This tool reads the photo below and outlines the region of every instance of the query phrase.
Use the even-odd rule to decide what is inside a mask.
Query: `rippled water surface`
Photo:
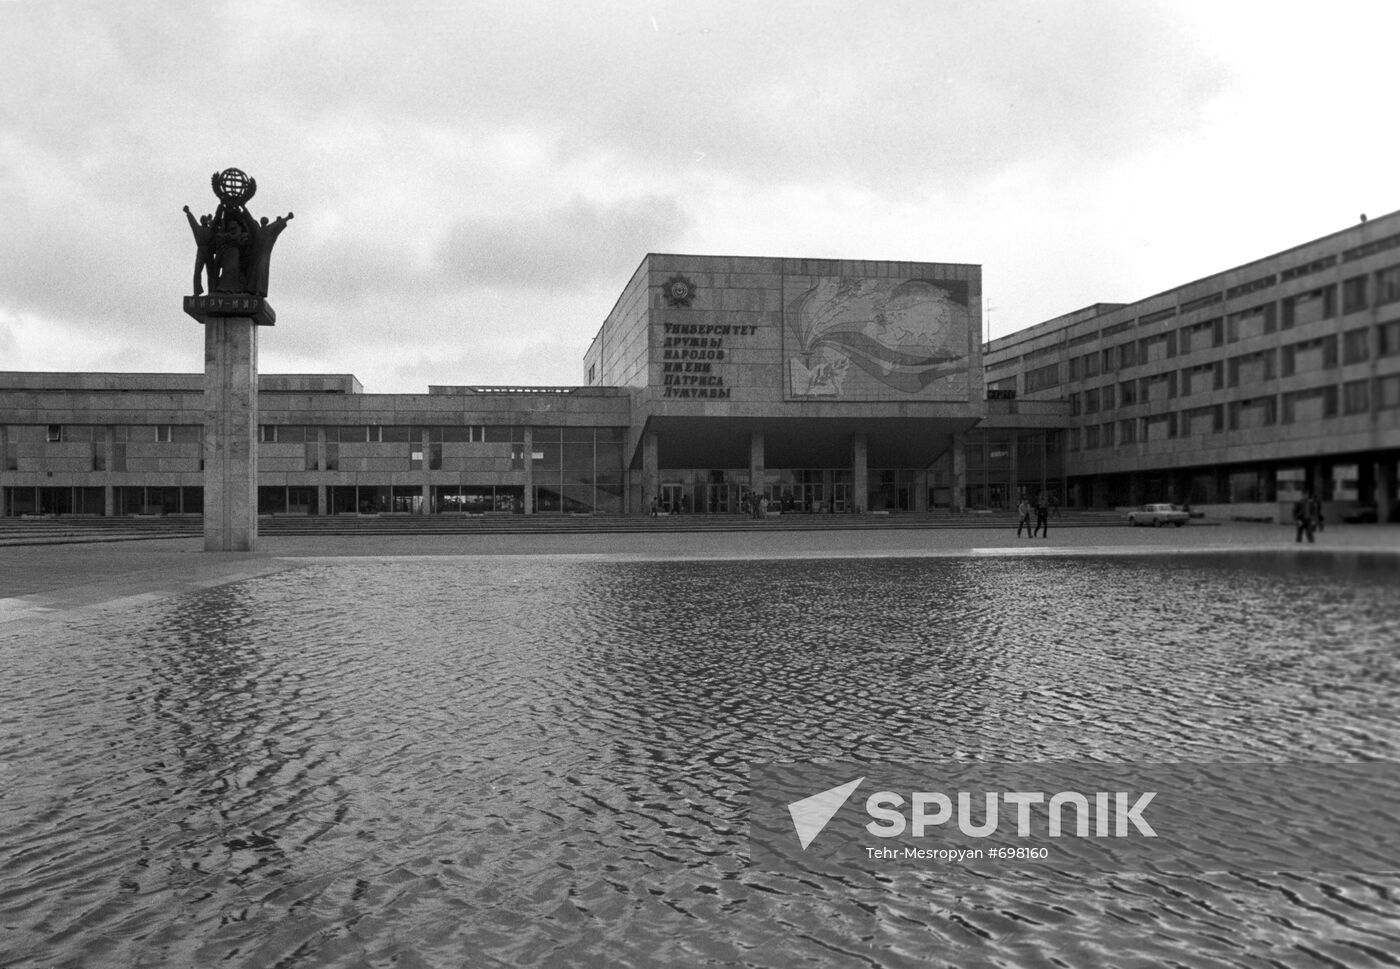
[[[222,587],[53,621],[0,625],[0,966],[434,967],[438,966],[1400,965],[1400,876],[1243,874],[1196,877],[987,872],[951,880],[914,871],[884,871],[842,882],[748,869],[748,765],[771,759],[1219,761],[1396,759],[1400,735],[1400,572],[1383,562],[1186,557],[1157,560],[1117,557],[627,563],[544,559],[327,560]]]

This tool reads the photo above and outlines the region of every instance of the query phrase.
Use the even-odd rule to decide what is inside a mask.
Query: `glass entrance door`
[[[825,499],[825,488],[821,482],[801,483],[793,485],[793,495],[796,502],[796,510],[803,512],[818,512],[827,510],[824,505]]]
[[[851,510],[851,485],[849,481],[834,481],[832,489],[833,511],[844,512]]]
[[[724,514],[729,512],[731,507],[730,500],[730,486],[726,483],[711,483],[706,486],[707,491],[705,509],[708,513],[717,514]]]
[[[681,513],[684,485],[679,483],[661,484],[661,511],[673,514]]]

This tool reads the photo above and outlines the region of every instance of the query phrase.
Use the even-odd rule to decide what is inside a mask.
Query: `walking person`
[[[1023,497],[1017,507],[1017,511],[1019,518],[1017,530],[1017,538],[1021,536],[1022,528],[1026,531],[1027,537],[1034,537],[1033,529],[1031,519],[1031,504]]]
[[[1293,515],[1297,528],[1295,543],[1301,543],[1306,535],[1308,543],[1313,543],[1315,539],[1315,532],[1317,525],[1317,517],[1320,513],[1320,504],[1310,491],[1294,504]]]
[[[1041,537],[1048,537],[1048,505],[1046,497],[1043,493],[1038,496],[1035,504],[1036,522],[1031,534],[1035,538],[1037,530]]]

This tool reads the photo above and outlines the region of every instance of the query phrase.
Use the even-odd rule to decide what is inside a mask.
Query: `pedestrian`
[[[658,518],[659,503],[657,497],[653,496],[651,499],[649,514],[653,518]]]
[[[1035,507],[1036,517],[1035,525],[1032,531],[1032,537],[1035,537],[1038,530],[1041,537],[1048,537],[1048,505],[1046,497],[1043,493],[1038,496]]]
[[[1019,518],[1017,530],[1017,538],[1021,536],[1022,529],[1024,528],[1028,537],[1034,537],[1031,519],[1031,504],[1023,497],[1017,507],[1017,511]]]
[[[1320,506],[1311,492],[1294,503],[1293,514],[1297,529],[1295,542],[1300,544],[1306,534],[1308,543],[1313,543],[1317,521],[1316,516],[1319,512]]]

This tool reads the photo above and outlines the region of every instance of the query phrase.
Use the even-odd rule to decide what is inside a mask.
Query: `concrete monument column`
[[[856,511],[862,513],[869,510],[868,481],[868,438],[866,434],[857,432],[852,435],[851,451],[852,475],[852,502]]]
[[[204,426],[204,546],[206,551],[253,551],[257,535],[258,437],[258,396],[257,327],[274,325],[277,316],[266,300],[271,254],[277,238],[294,215],[256,221],[245,207],[257,192],[257,182],[236,168],[215,172],[209,183],[219,202],[215,213],[197,218],[187,205],[184,209],[196,246],[192,296],[184,297],[183,310],[205,327]]]
[[[204,463],[204,546],[206,551],[254,551],[257,537],[257,439],[258,417],[257,390],[257,325],[251,317],[210,316],[205,321]]]
[[[649,514],[652,500],[659,498],[659,441],[655,432],[644,432],[641,443],[642,453],[642,479],[641,486],[642,492],[640,506],[637,510]]]

